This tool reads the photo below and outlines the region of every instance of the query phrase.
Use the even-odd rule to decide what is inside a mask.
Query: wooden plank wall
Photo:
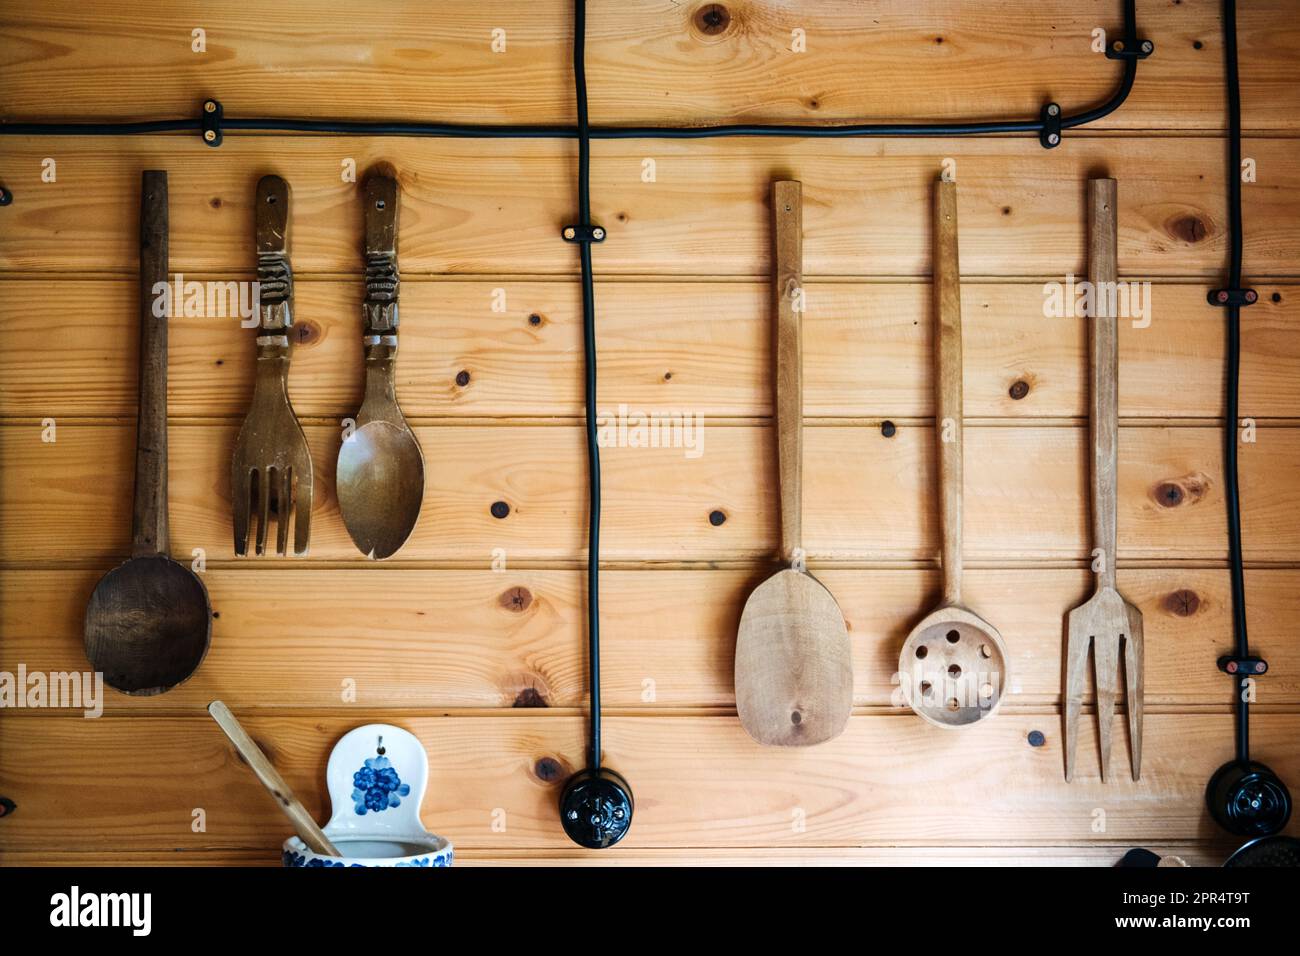
[[[0,792],[19,807],[0,823],[2,862],[273,862],[288,828],[202,709],[219,696],[241,715],[293,787],[321,817],[324,756],[346,728],[381,718],[411,728],[426,743],[433,771],[423,817],[471,863],[1111,863],[1132,844],[1212,864],[1227,849],[1201,806],[1205,778],[1231,754],[1230,687],[1213,666],[1230,641],[1222,456],[1224,317],[1203,300],[1227,259],[1221,28],[1215,0],[1138,0],[1141,33],[1157,44],[1124,108],[1047,153],[1032,139],[601,141],[593,146],[593,213],[611,236],[596,252],[602,409],[703,414],[704,450],[613,448],[606,450],[603,621],[608,763],[629,777],[639,803],[626,844],[601,856],[569,846],[556,821],[557,790],[583,755],[585,501],[576,255],[556,234],[574,215],[575,144],[549,141],[454,141],[234,134],[216,151],[189,134],[119,139],[0,137],[0,179],[17,197],[0,215],[0,504],[0,672],[79,670],[83,605],[100,574],[127,555],[135,402],[135,225],[141,168],[170,171],[173,270],[198,279],[252,277],[251,201],[257,177],[274,170],[292,182],[300,334],[290,385],[317,463],[311,557],[236,561],[230,543],[229,453],[252,388],[252,339],[232,318],[177,318],[171,333],[171,519],[175,555],[204,551],[214,615],[211,655],[191,682],[157,699],[109,696],[100,720],[69,711],[6,711],[0,720]],[[568,0],[402,0],[364,9],[325,2],[0,2],[0,102],[7,119],[192,116],[205,95],[221,99],[228,114],[566,124],[573,120]],[[710,33],[694,0],[592,0],[588,44],[592,121],[604,124],[1031,117],[1052,97],[1071,114],[1109,95],[1119,68],[1089,48],[1093,28],[1121,28],[1115,0],[725,1],[729,25]],[[1300,521],[1300,163],[1296,150],[1300,53],[1291,0],[1256,0],[1240,10],[1245,152],[1259,175],[1244,191],[1246,268],[1262,299],[1244,314],[1242,412],[1258,424],[1241,457],[1250,628],[1255,649],[1271,660],[1252,724],[1255,754],[1300,786]],[[804,752],[762,750],[736,722],[730,669],[739,608],[776,548],[768,304],[768,182],[798,177],[805,191],[806,546],[851,624],[856,711],[841,739]],[[1080,320],[1043,318],[1043,283],[1084,273],[1084,180],[1099,173],[1119,178],[1121,275],[1153,283],[1150,327],[1121,326],[1120,583],[1146,615],[1148,665],[1143,780],[1099,782],[1094,744],[1084,739],[1081,780],[1063,783],[1059,724],[1062,615],[1087,593],[1086,348]],[[931,427],[929,189],[945,157],[957,161],[966,331],[968,597],[1003,630],[1016,666],[1010,696],[997,719],[959,734],[934,729],[892,705],[897,646],[938,591]],[[360,402],[358,202],[341,169],[394,162],[402,183],[403,344],[398,392],[428,461],[424,514],[408,547],[382,567],[361,560],[340,525],[332,479],[340,423]],[[793,28],[807,33],[807,53],[788,51]],[[206,53],[191,52],[193,29],[206,30]]]

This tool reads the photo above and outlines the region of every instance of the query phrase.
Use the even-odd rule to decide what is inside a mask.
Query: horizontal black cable
[[[1042,117],[1036,119],[947,123],[868,123],[829,125],[752,123],[679,127],[658,125],[638,126],[587,126],[586,135],[591,139],[698,139],[720,137],[830,137],[947,136],[1030,133],[1039,135],[1046,127]],[[316,120],[285,118],[221,118],[221,131],[254,131],[409,137],[509,139],[577,139],[581,134],[578,126],[554,125],[472,124],[385,121]],[[0,135],[132,135],[179,131],[199,131],[204,127],[200,118],[141,122],[0,122]],[[1109,116],[1125,102],[1136,80],[1137,60],[1127,57],[1117,91],[1099,106],[1059,120],[1061,129],[1077,128]],[[1136,44],[1136,0],[1124,0],[1124,35],[1126,44]]]

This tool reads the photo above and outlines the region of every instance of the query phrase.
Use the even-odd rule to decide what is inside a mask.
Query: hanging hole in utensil
[[[793,711],[791,715],[791,720],[792,724],[797,725],[801,723],[802,719],[802,714],[798,711]]]
[[[947,641],[954,644],[958,642],[960,638],[960,634],[956,629],[947,631],[946,637]]]
[[[954,697],[949,699],[947,703],[947,710],[954,712],[960,709],[960,703],[958,699]]]
[[[983,698],[990,698],[993,696],[994,690],[993,686],[989,683],[983,683],[980,688],[980,696]]]
[[[266,202],[269,204],[276,204],[278,198],[273,194],[271,194],[266,196]]]
[[[987,644],[981,644],[979,651],[982,658],[989,659],[992,655],[992,648]]]
[[[922,681],[920,685],[920,689],[923,697],[929,697],[932,690],[932,684],[928,681]]]
[[[378,738],[377,754],[382,755],[386,754],[386,749],[383,745],[383,738],[381,734]]]
[[[924,659],[928,654],[928,648],[923,645],[916,647],[915,656],[919,659]]]
[[[382,210],[386,208],[386,201],[383,199],[378,199],[375,203],[375,209]]]
[[[955,679],[960,677],[962,673],[961,667],[957,664],[953,664],[948,667],[948,672],[949,676]]]

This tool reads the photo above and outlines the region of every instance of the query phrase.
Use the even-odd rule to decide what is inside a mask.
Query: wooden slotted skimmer
[[[777,430],[782,561],[792,565],[768,578],[748,598],[740,621],[735,660],[735,686],[739,719],[747,732],[760,744],[805,747],[828,740],[843,732],[852,708],[853,680],[850,644],[843,615],[827,588],[804,570],[801,537],[802,400],[800,323],[803,310],[801,184],[793,180],[773,183],[772,198],[775,230],[774,295],[776,302],[776,380],[775,413]]]
[[[913,628],[901,650],[899,664],[900,685],[906,702],[926,721],[947,728],[968,726],[994,714],[1008,685],[1008,655],[999,630],[962,603],[963,399],[962,336],[956,183],[938,182],[935,191],[934,224],[934,281],[936,360],[936,430],[942,554],[943,592],[942,602]]]
[[[1077,765],[1077,742],[1090,645],[1094,656],[1102,780],[1109,780],[1112,731],[1118,694],[1121,644],[1128,687],[1127,707],[1133,780],[1140,778],[1143,702],[1143,633],[1141,612],[1118,592],[1116,569],[1118,484],[1117,461],[1118,431],[1118,326],[1110,292],[1117,280],[1117,182],[1113,179],[1091,179],[1088,185],[1089,271],[1094,305],[1090,325],[1093,556],[1097,577],[1093,596],[1068,614],[1064,687],[1065,776],[1070,781]]]

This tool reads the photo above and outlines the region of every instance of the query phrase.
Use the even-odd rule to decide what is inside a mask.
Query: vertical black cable
[[[1240,356],[1240,307],[1235,303],[1227,307],[1226,389],[1224,443],[1225,496],[1227,509],[1233,628],[1236,656],[1248,656],[1248,644],[1241,532],[1241,512],[1238,467],[1238,435]],[[1238,64],[1235,0],[1224,0],[1222,7],[1228,128],[1227,143],[1228,154],[1229,278],[1227,288],[1236,290],[1241,287],[1243,248],[1243,230],[1241,200],[1241,112]],[[1248,705],[1244,697],[1248,679],[1243,677],[1237,686],[1237,757],[1241,762],[1249,759]]]
[[[585,378],[585,414],[589,491],[589,518],[587,579],[589,696],[590,700],[589,769],[599,769],[601,762],[601,734],[599,596],[601,491],[600,457],[597,436],[597,359],[595,339],[594,281],[590,240],[579,242],[582,284]],[[576,0],[573,48],[573,67],[575,82],[579,151],[578,182],[579,226],[590,227],[590,136],[585,68],[585,0]]]

